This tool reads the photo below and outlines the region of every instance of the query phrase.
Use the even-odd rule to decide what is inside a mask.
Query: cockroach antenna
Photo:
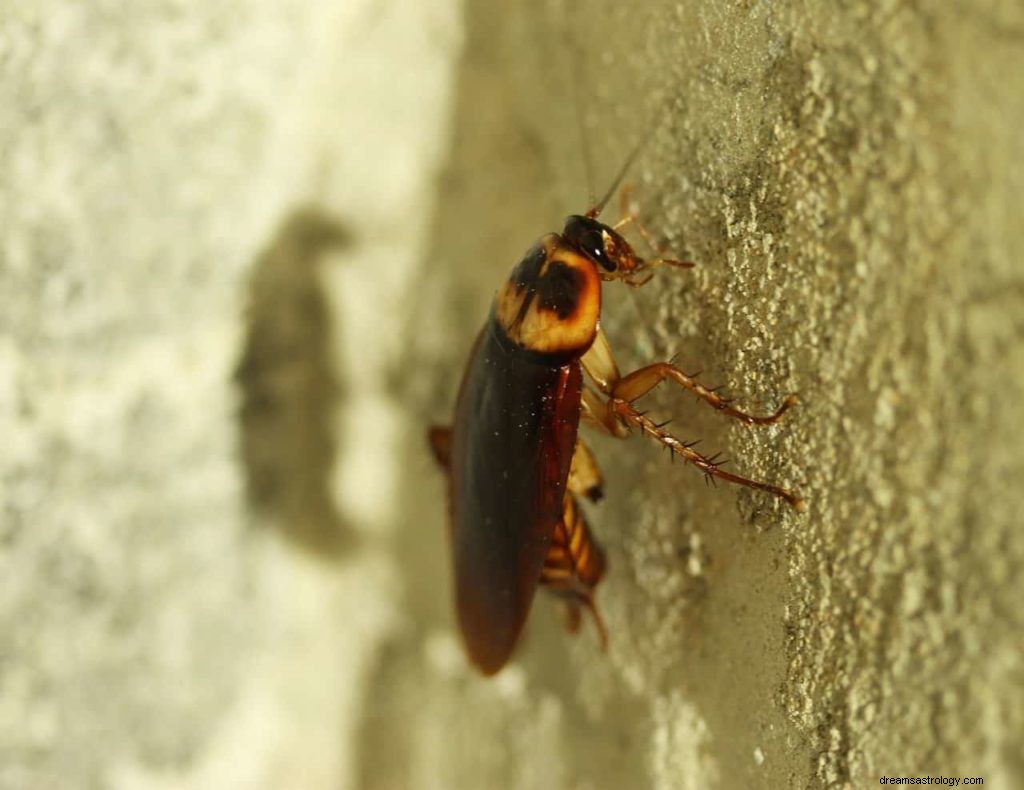
[[[647,131],[636,144],[623,164],[605,194],[593,207],[586,212],[585,216],[593,219],[598,217],[620,185],[642,150],[650,140],[656,127],[652,124]]]
[[[581,65],[583,61],[583,53],[571,33],[571,29],[568,22],[568,12],[563,3],[561,32],[565,43],[564,51],[569,53],[569,70],[571,75],[572,101],[579,140],[579,148],[581,155],[588,200],[594,200],[594,192],[592,156],[583,111],[583,99]]]
[[[583,53],[571,33],[566,10],[563,5],[563,17],[562,34],[566,44],[565,50],[572,53],[570,67],[574,111],[588,197],[592,202],[594,198],[593,157],[583,109],[584,105],[582,88],[583,82],[581,71],[583,60]],[[601,200],[595,203],[585,216],[595,218],[599,215],[620,185],[641,151],[653,135],[657,125],[652,122],[634,147]]]

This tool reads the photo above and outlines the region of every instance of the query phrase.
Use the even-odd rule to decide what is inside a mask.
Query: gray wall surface
[[[982,776],[987,787],[1024,787],[1024,536],[1024,409],[1024,227],[1018,199],[1024,192],[1024,12],[1019,3],[586,2],[324,2],[109,5],[0,3],[0,625],[0,788],[603,788],[869,787],[883,776]],[[426,448],[424,426],[448,420],[464,359],[499,281],[527,247],[602,190],[644,135],[650,136],[629,176],[646,222],[666,250],[699,263],[692,271],[662,270],[640,291],[608,284],[603,323],[625,370],[673,356],[756,411],[798,391],[802,404],[779,426],[756,429],[734,424],[666,384],[644,402],[681,437],[726,453],[736,471],[798,488],[810,504],[806,514],[732,485],[705,488],[699,475],[644,440],[591,439],[606,476],[606,499],[586,514],[610,561],[598,598],[612,637],[604,654],[589,623],[573,637],[553,601],[539,595],[516,660],[491,681],[469,670],[453,629],[443,481]]]
[[[447,329],[441,344],[424,337],[407,362],[429,359],[438,383],[420,394],[424,418],[445,418],[465,353],[495,283],[535,237],[587,205],[586,156],[593,188],[602,191],[639,137],[654,130],[631,175],[648,222],[668,250],[700,263],[692,272],[661,271],[640,293],[606,285],[605,325],[627,368],[679,354],[681,364],[761,410],[796,390],[803,403],[783,425],[764,430],[734,425],[664,384],[648,402],[681,436],[727,452],[735,469],[795,486],[810,502],[806,515],[733,486],[707,490],[695,470],[670,465],[662,451],[642,441],[594,440],[608,477],[606,501],[588,512],[610,555],[611,573],[598,594],[613,637],[608,655],[601,655],[592,632],[566,636],[549,601],[538,599],[515,679],[483,686],[459,673],[448,677],[410,655],[418,634],[396,644],[380,671],[381,710],[371,719],[365,776],[369,787],[868,787],[885,775],[980,776],[997,787],[1024,786],[1024,653],[1021,509],[1024,361],[1019,350],[1024,308],[1021,136],[1024,120],[1024,15],[1019,4],[658,3],[479,3],[470,3],[466,52],[459,74],[452,159],[422,280],[436,289],[417,324]],[[445,582],[425,548],[442,526],[406,519],[407,575]],[[414,471],[410,515],[442,495]],[[425,605],[418,580],[409,599],[421,622],[449,616]],[[440,750],[443,775],[423,754]],[[406,726],[414,734],[396,742],[390,733]]]

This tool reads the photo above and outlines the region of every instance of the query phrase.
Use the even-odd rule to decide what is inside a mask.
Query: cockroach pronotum
[[[701,469],[709,480],[719,479],[767,492],[802,510],[804,500],[784,488],[726,472],[717,458],[704,456],[637,409],[634,403],[665,379],[677,383],[717,410],[750,425],[775,424],[797,399],[790,394],[772,415],[755,416],[740,410],[670,362],[660,362],[621,376],[600,323],[602,281],[620,280],[637,287],[651,279],[650,269],[663,265],[689,267],[692,263],[659,257],[644,260],[618,232],[630,224],[655,248],[649,233],[625,204],[620,222],[610,227],[597,219],[632,163],[634,151],[603,198],[583,215],[568,216],[561,233],[548,233],[526,252],[496,295],[489,316],[472,349],[458,395],[452,427],[432,427],[428,436],[437,460],[447,470],[457,616],[469,659],[486,675],[496,674],[510,658],[539,584],[567,602],[570,630],[578,629],[582,607],[591,612],[603,644],[608,642],[605,627],[594,600],[594,591],[605,570],[605,559],[584,518],[576,497],[597,501],[602,497],[602,478],[592,453],[577,435],[580,420],[621,439],[635,429]]]

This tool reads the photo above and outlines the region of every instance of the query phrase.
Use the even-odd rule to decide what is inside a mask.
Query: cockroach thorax
[[[494,315],[498,325],[515,345],[539,353],[566,354],[583,353],[592,343],[596,334],[600,314],[601,298],[600,277],[594,262],[558,234],[548,234],[532,247],[513,269],[508,279],[497,294],[494,306]]]

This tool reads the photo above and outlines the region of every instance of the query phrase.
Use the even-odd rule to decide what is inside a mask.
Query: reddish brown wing
[[[470,658],[486,675],[495,673],[508,661],[528,613],[555,526],[559,520],[580,417],[581,373],[578,360],[563,361],[530,353],[511,345],[495,322],[490,320],[475,344],[460,391],[452,433],[450,464],[450,498],[457,609],[460,626]]]

